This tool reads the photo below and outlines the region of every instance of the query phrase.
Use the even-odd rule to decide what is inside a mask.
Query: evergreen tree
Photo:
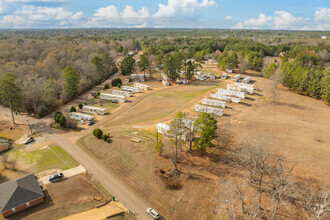
[[[71,66],[68,66],[63,70],[64,74],[65,82],[65,86],[64,90],[68,99],[72,99],[74,96],[78,94],[78,91],[80,80],[79,76],[74,70]]]

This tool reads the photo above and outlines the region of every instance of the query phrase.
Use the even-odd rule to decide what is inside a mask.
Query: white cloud
[[[285,29],[289,28],[289,30],[291,25],[296,24],[301,22],[305,19],[302,17],[296,17],[291,14],[291,13],[283,11],[275,11],[274,13],[275,15],[273,19],[273,28],[276,29]]]
[[[168,0],[168,4],[167,5],[161,4],[159,4],[159,9],[153,16],[153,17],[158,18],[168,18],[177,15],[182,12],[185,14],[191,13],[195,11],[195,10],[199,8],[203,8],[213,6],[216,4],[214,0],[201,0],[203,1],[195,0]]]
[[[257,18],[253,18],[246,20],[247,21],[237,23],[236,25],[231,28],[234,29],[257,29],[255,28],[262,29],[260,28],[267,29],[305,29],[309,27],[310,26],[306,24],[312,23],[310,18],[297,17],[290,13],[285,11],[275,11],[273,16],[267,16],[264,14],[259,14]]]
[[[228,20],[226,21],[231,20],[234,19],[230,16],[226,16],[224,20]]]
[[[254,19],[255,18],[252,18],[246,21],[244,21],[244,26],[253,27],[259,27],[269,25],[269,23],[272,19],[271,15],[270,17],[269,15],[268,17],[263,14],[259,14],[258,18]]]
[[[148,23],[148,19],[150,18],[150,14],[148,8],[142,7],[139,11],[135,11],[133,7],[127,5],[123,11],[119,12],[116,6],[111,5],[105,8],[101,8],[97,9],[95,14],[92,17],[85,25],[87,27],[147,27]]]
[[[318,21],[323,21],[329,23],[330,23],[330,7],[329,9],[325,8],[321,8],[320,10],[315,12],[315,20]]]
[[[83,12],[79,12],[75,13],[68,11],[61,7],[47,7],[37,6],[25,5],[20,9],[13,12],[12,14],[3,16],[3,17],[0,21],[0,28],[41,28],[43,24],[48,25],[52,25],[55,27],[61,24],[65,21],[68,23],[74,22],[76,20],[80,19],[84,16]]]

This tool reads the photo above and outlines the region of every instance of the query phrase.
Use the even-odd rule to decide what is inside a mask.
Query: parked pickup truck
[[[58,173],[54,174],[52,176],[48,177],[48,180],[51,182],[55,182],[59,181],[64,177],[63,173]]]

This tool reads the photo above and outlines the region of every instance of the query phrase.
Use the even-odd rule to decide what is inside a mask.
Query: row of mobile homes
[[[127,91],[133,93],[140,93],[140,88],[133,87],[127,86],[122,86],[121,89],[125,91]]]
[[[252,79],[252,77],[250,76],[247,77],[242,80],[243,83],[250,83],[250,82]]]
[[[252,95],[254,92],[254,84],[241,83],[235,82],[235,84],[233,85],[238,86],[240,87],[242,92],[246,92],[248,94]]]
[[[101,93],[100,96],[101,99],[115,101],[121,102],[125,102],[126,100],[126,96],[120,95],[111,94],[105,93]]]
[[[218,93],[224,95],[232,95],[237,96],[243,99],[245,98],[245,94],[246,94],[245,92],[235,91],[230,90],[226,89],[218,89]]]
[[[224,114],[224,110],[222,109],[212,107],[201,105],[196,105],[195,107],[195,111],[200,112],[209,113],[207,114],[212,114],[216,115],[221,116]]]
[[[134,87],[137,88],[141,89],[142,90],[150,90],[150,87],[147,85],[146,85],[139,83],[134,83]]]
[[[233,73],[233,70],[231,69],[227,69],[225,70],[229,73]]]
[[[221,76],[221,79],[227,79],[228,75],[227,73],[223,73]]]
[[[226,102],[214,100],[208,99],[202,99],[202,100],[201,104],[205,105],[209,105],[211,106],[225,108],[226,106]]]
[[[167,134],[168,132],[171,128],[172,127],[166,124],[160,123],[159,122],[156,126],[157,130],[157,132],[163,134]]]
[[[241,78],[241,74],[238,74],[233,77],[233,81],[238,82]]]
[[[72,112],[69,114],[71,119],[73,119],[83,121],[93,121],[94,119],[94,117],[90,115],[76,112]]]
[[[241,102],[241,98],[237,96],[231,95],[225,95],[217,93],[211,93],[210,97],[211,96],[213,98],[221,99],[222,100],[229,101],[237,103]]]
[[[112,90],[112,94],[116,95],[120,95],[128,97],[132,96],[131,95],[131,93],[127,91],[119,90]]]
[[[211,80],[215,80],[216,78],[216,77],[213,73],[209,73],[208,76],[209,79]]]
[[[101,115],[107,114],[107,110],[103,108],[97,107],[89,106],[85,105],[87,106],[83,106],[82,111],[82,112],[87,113],[95,113]]]

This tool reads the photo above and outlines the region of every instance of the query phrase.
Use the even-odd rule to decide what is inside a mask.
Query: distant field
[[[143,122],[153,120],[164,117],[184,107],[186,103],[187,103],[196,97],[214,88],[219,85],[219,81],[209,81],[202,83],[198,82],[188,85],[184,85],[176,87],[171,87],[162,91],[156,92],[142,100],[133,107],[127,111],[122,113],[119,117],[110,122],[104,125],[107,127],[124,124],[130,124]]]

